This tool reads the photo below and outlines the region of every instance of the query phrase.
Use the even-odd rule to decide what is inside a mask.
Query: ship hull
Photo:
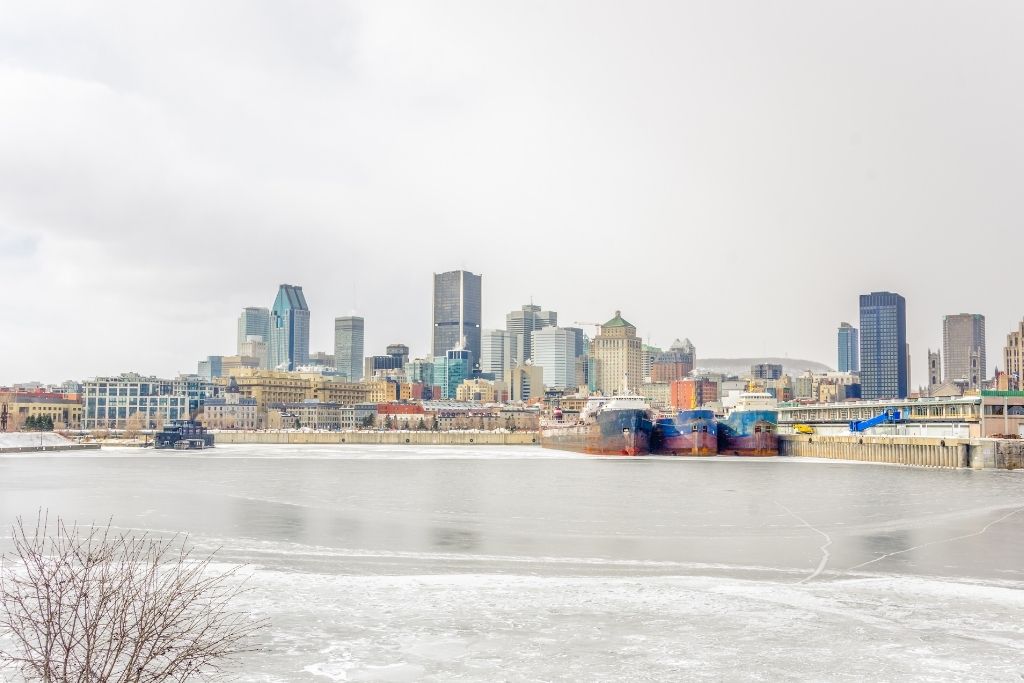
[[[661,455],[678,455],[709,456],[718,454],[717,422],[712,411],[694,410],[681,411],[675,416],[658,419],[652,437],[652,452]]]
[[[718,424],[719,454],[746,456],[773,456],[778,455],[777,423],[778,419],[778,411],[766,410],[737,410]]]
[[[593,423],[583,425],[555,426],[541,430],[541,445],[547,448],[599,455],[617,455],[632,456],[650,454],[650,441],[653,425],[649,411],[630,409],[599,414]]]

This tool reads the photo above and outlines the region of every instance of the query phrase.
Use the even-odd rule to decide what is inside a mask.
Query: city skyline
[[[32,290],[10,295],[0,354],[3,381],[54,381],[133,368],[162,375],[191,370],[197,358],[232,350],[231,322],[243,305],[268,305],[266,291],[281,282],[302,283],[312,308],[311,350],[331,350],[333,317],[355,313],[366,318],[367,349],[402,340],[419,356],[428,350],[430,272],[464,268],[487,276],[483,328],[502,328],[502,316],[532,298],[567,320],[603,321],[613,309],[628,311],[644,341],[663,348],[682,334],[716,357],[787,356],[834,364],[834,326],[856,318],[858,292],[899,290],[912,305],[908,333],[915,379],[925,377],[926,349],[941,347],[941,317],[967,310],[986,315],[989,373],[1024,311],[1000,267],[968,266],[972,287],[935,275],[956,243],[985,254],[1016,234],[1018,167],[1024,136],[1014,118],[1024,97],[1015,84],[1024,49],[1016,34],[1024,7],[1006,4],[966,15],[949,6],[931,8],[927,33],[914,6],[828,8],[811,4],[795,14],[760,5],[651,5],[644,11],[569,3],[542,23],[525,7],[461,8],[457,25],[426,7],[377,6],[208,8],[182,1],[153,12],[130,3],[96,14],[65,8],[9,7],[0,30],[0,267],[10,282],[32,283]],[[189,249],[186,270],[161,251]],[[516,247],[519,260],[489,245],[499,239]],[[62,352],[69,330],[75,330],[75,353]]]

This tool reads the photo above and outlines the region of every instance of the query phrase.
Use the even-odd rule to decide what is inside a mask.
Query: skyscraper
[[[482,331],[481,344],[480,372],[493,375],[496,380],[507,381],[510,371],[517,364],[516,341],[516,336],[506,330],[494,329],[488,329]]]
[[[636,328],[621,317],[620,311],[616,311],[613,318],[601,326],[601,332],[591,341],[591,352],[596,363],[596,389],[606,396],[622,393],[624,377],[631,392],[637,393],[641,384],[641,339],[636,336]]]
[[[1004,350],[1004,363],[1005,371],[1014,387],[1019,386],[1022,379],[1024,379],[1024,320],[1018,324],[1018,328],[1010,332],[1007,336],[1007,340]]]
[[[554,389],[564,389],[576,387],[576,370],[575,353],[577,336],[576,332],[556,327],[545,327],[531,333],[532,340],[533,364],[543,369],[543,382],[546,387]]]
[[[270,343],[270,310],[262,307],[245,307],[242,311],[237,324],[237,339],[236,352],[240,355],[244,355],[242,345],[249,341],[250,336],[259,336],[263,342]]]
[[[985,318],[982,314],[962,314],[948,315],[943,318],[943,340],[944,372],[946,381],[966,382],[970,388],[979,389],[986,378],[986,343]]]
[[[543,311],[540,306],[529,304],[522,306],[520,310],[512,311],[506,315],[506,330],[515,335],[517,352],[516,363],[522,363],[533,358],[532,351],[532,332],[547,327],[557,326],[557,313],[552,311]]]
[[[898,294],[889,292],[875,292],[860,296],[860,349],[862,397],[867,400],[907,397],[909,385],[908,348],[906,340],[906,310],[905,299]]]
[[[272,369],[293,370],[299,366],[309,364],[309,327],[310,313],[301,286],[281,284],[270,317],[270,364]]]
[[[838,330],[838,372],[859,372],[860,368],[859,359],[859,334],[858,329],[854,327],[847,322],[842,322]]]
[[[480,359],[481,350],[482,288],[481,284],[482,276],[461,270],[434,274],[432,334],[432,353],[435,358],[444,358],[447,351],[454,349],[464,349],[470,351],[470,367]]]
[[[335,366],[338,373],[350,381],[360,381],[363,377],[364,333],[364,318],[356,316],[344,316],[335,318]]]

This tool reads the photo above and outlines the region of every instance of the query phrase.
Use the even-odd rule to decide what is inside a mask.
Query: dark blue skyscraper
[[[841,372],[858,372],[860,368],[859,363],[859,338],[858,329],[846,322],[843,322],[838,329],[838,370]]]
[[[270,338],[269,352],[271,369],[284,370],[292,370],[309,363],[309,310],[301,286],[281,284],[270,315]]]
[[[909,375],[906,333],[906,320],[905,299],[898,294],[889,292],[875,292],[860,296],[860,332],[861,390],[863,399],[906,398],[909,392]]]

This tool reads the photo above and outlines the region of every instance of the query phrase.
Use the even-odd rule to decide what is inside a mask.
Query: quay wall
[[[85,443],[81,444],[75,443],[63,445],[24,446],[12,447],[0,447],[0,454],[26,453],[35,452],[52,452],[63,451],[86,450],[98,450],[102,447],[97,443]]]
[[[931,467],[964,468],[972,466],[972,441],[967,439],[924,437],[896,437],[851,435],[847,436],[825,436],[816,435],[779,435],[780,455],[795,456]]]
[[[371,445],[537,445],[540,436],[535,432],[494,433],[490,432],[443,432],[421,431],[408,432],[396,431],[368,432],[275,432],[218,431],[215,435],[215,444],[254,444],[331,445],[344,444]]]

